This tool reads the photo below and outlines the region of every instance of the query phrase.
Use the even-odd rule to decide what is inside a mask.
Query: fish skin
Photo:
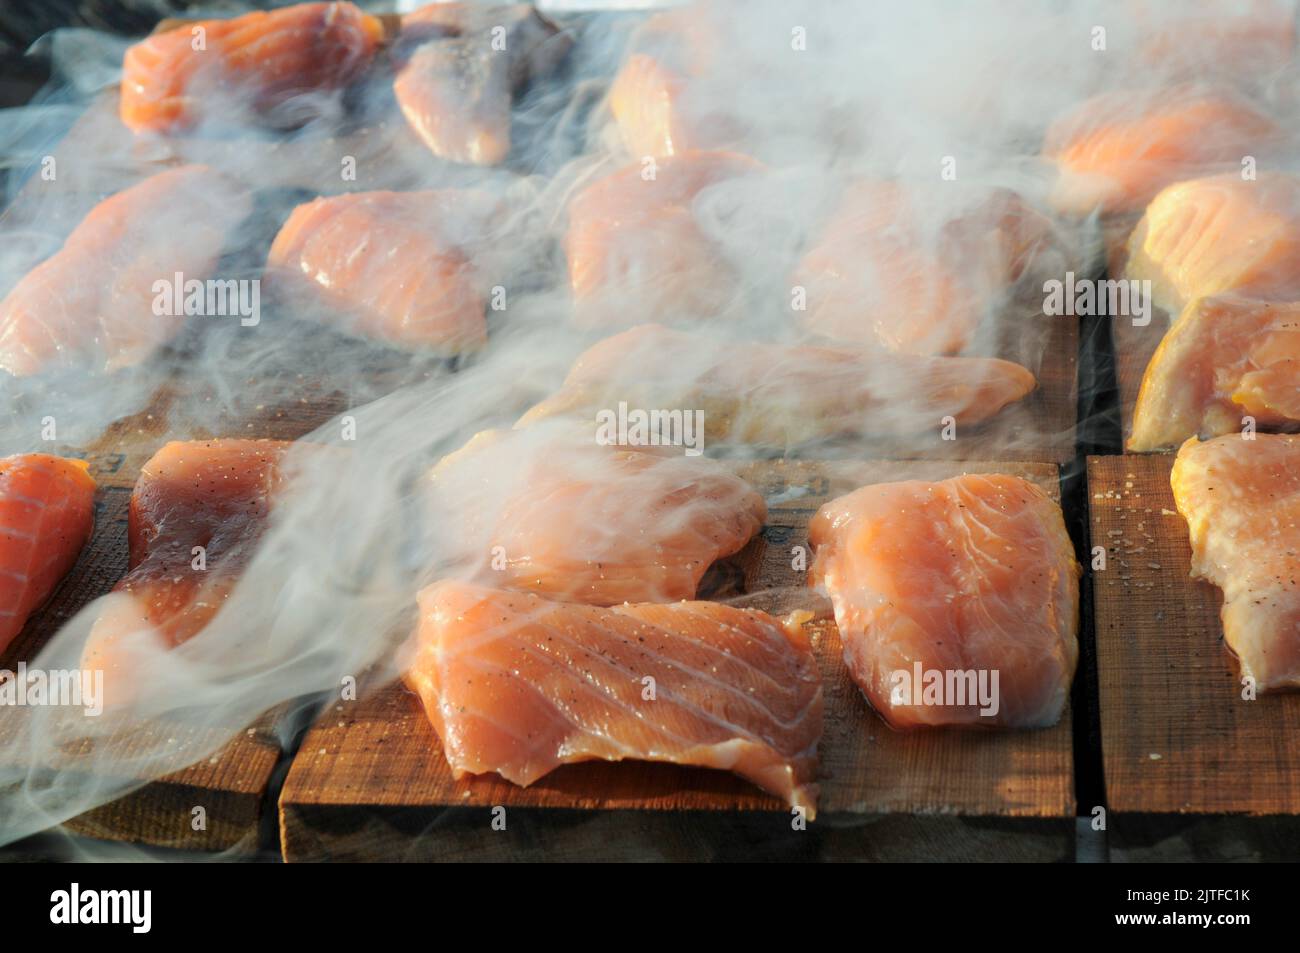
[[[1271,301],[1236,295],[1192,300],[1167,331],[1145,370],[1135,408],[1131,433],[1126,444],[1129,451],[1140,452],[1174,448],[1194,436],[1211,437],[1241,430],[1245,415],[1253,416],[1258,427],[1269,429],[1290,429],[1300,426],[1300,303]]]
[[[572,42],[555,24],[527,4],[483,7],[467,4],[432,4],[403,17],[403,34],[422,43],[406,42],[393,87],[397,104],[411,128],[434,155],[455,162],[485,166],[503,163],[511,149],[511,98],[531,80],[552,71],[568,52]],[[504,30],[505,50],[495,48],[498,28]]]
[[[1151,282],[1152,305],[1175,317],[1193,300],[1235,291],[1261,298],[1300,300],[1300,284],[1294,264],[1300,257],[1300,177],[1265,170],[1253,181],[1244,180],[1238,172],[1179,182],[1160,191],[1148,207],[1128,239],[1125,279]]]
[[[1300,593],[1296,581],[1300,576],[1300,436],[1257,434],[1248,440],[1234,433],[1203,442],[1190,438],[1179,450],[1171,472],[1171,485],[1178,511],[1187,521],[1192,552],[1191,575],[1221,587],[1224,596],[1221,614],[1226,645],[1239,662],[1241,676],[1253,678],[1258,692],[1268,692],[1300,688]]]
[[[455,778],[492,772],[525,787],[563,764],[591,760],[648,760],[729,770],[815,817],[817,792],[815,778],[823,708],[821,677],[806,634],[761,612],[705,602],[628,605],[600,608],[549,602],[538,597],[443,580],[421,591],[415,654],[404,678],[421,698]],[[646,676],[654,679],[655,699],[643,700]]]
[[[527,431],[484,431],[439,463],[428,476],[436,514],[430,520],[447,538],[461,541],[467,550],[461,558],[477,579],[501,588],[527,591],[554,600],[596,605],[693,599],[705,573],[715,561],[738,553],[762,527],[767,510],[761,495],[724,465],[704,457],[688,457],[678,448],[602,446],[595,441],[591,430],[565,424]],[[493,564],[489,554],[499,546],[500,563]]]
[[[284,483],[282,464],[292,441],[221,439],[169,442],[144,464],[131,497],[128,516],[129,570],[103,602],[82,651],[82,668],[103,671],[113,707],[128,704],[137,695],[131,674],[141,654],[168,651],[198,636],[225,603],[260,541],[275,494]],[[196,545],[204,548],[206,569],[193,569]]]
[[[340,88],[356,80],[368,66],[385,32],[381,21],[348,2],[300,4],[268,12],[256,11],[235,18],[206,20],[148,37],[130,47],[124,56],[120,106],[121,121],[135,132],[176,132],[189,130],[211,114],[224,119],[232,97],[247,97],[255,112],[266,113],[294,95],[311,90]],[[195,51],[196,29],[202,29],[206,48]]]
[[[1043,154],[1055,163],[1059,174],[1050,201],[1059,212],[1082,216],[1098,211],[1107,214],[1138,212],[1163,188],[1178,181],[1202,177],[1229,167],[1239,170],[1242,156],[1263,154],[1281,135],[1277,124],[1232,91],[1196,86],[1173,87],[1105,93],[1089,99],[1056,120],[1046,134]]]
[[[868,485],[824,505],[809,525],[809,539],[816,552],[809,581],[824,586],[831,597],[848,669],[869,703],[894,729],[927,726],[1044,728],[1058,722],[1066,706],[1078,656],[1079,567],[1058,505],[1033,483],[1007,474],[967,475],[935,483],[915,481]],[[998,670],[1000,707],[996,715],[980,716],[978,706],[893,704],[890,679],[896,670],[911,673],[917,660],[926,671]]]
[[[470,189],[408,192],[361,192],[318,198],[295,208],[277,235],[267,256],[267,282],[294,302],[325,306],[307,312],[350,333],[402,348],[449,355],[480,349],[487,341],[486,300],[487,285],[475,264],[503,210],[502,205],[488,194]]]
[[[173,282],[178,271],[186,280],[211,278],[230,233],[252,210],[248,190],[204,165],[188,165],[161,172],[98,203],[68,237],[60,250],[27,273],[0,303],[0,369],[20,378],[55,368],[88,365],[91,370],[112,371],[141,362],[176,335],[186,316],[155,313],[155,281]]]
[[[902,353],[926,355],[957,354],[970,344],[986,315],[1051,242],[1051,224],[1009,190],[991,189],[967,208],[956,210],[944,221],[922,223],[916,200],[905,186],[895,181],[859,179],[846,186],[818,239],[806,250],[791,278],[792,285],[806,289],[807,306],[799,318],[807,331],[830,339],[879,346]]]
[[[843,436],[909,434],[934,428],[946,416],[952,415],[959,426],[977,424],[1031,393],[1037,385],[1032,372],[1012,362],[985,358],[925,357],[878,351],[856,346],[822,347],[734,341],[647,323],[598,342],[577,358],[561,389],[526,412],[515,427],[561,416],[588,418],[622,400],[639,407],[686,407],[703,409],[706,436],[710,442],[786,447]],[[656,365],[669,370],[646,377],[644,367]]]
[[[732,304],[738,274],[721,256],[717,244],[702,231],[692,206],[702,192],[725,181],[759,172],[763,167],[751,158],[734,153],[693,151],[656,160],[653,180],[644,179],[641,161],[625,166],[588,184],[570,201],[568,227],[563,241],[574,302],[574,321],[579,327],[594,328],[633,323],[648,316],[670,313],[687,322],[713,321]]]
[[[18,637],[31,613],[44,604],[75,563],[93,531],[95,482],[84,461],[41,454],[23,454],[0,458],[0,654]]]

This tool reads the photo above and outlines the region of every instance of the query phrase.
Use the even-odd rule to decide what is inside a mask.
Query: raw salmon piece
[[[347,2],[305,3],[269,12],[253,12],[231,19],[206,20],[146,38],[128,49],[124,58],[120,105],[121,120],[134,131],[172,132],[190,128],[209,118],[228,121],[242,106],[264,116],[294,97],[313,91],[338,89],[356,80],[369,64],[384,33],[382,22]]]
[[[61,579],[71,570],[92,532],[95,484],[84,461],[39,454],[28,454],[0,458],[0,654],[20,633],[31,613],[48,599]]]
[[[393,86],[396,100],[409,125],[435,155],[457,162],[491,166],[504,160],[511,149],[511,98],[531,80],[552,70],[568,51],[572,41],[551,22],[528,4],[480,7],[467,4],[435,4],[403,17],[403,34],[432,40],[416,47],[400,66]]]
[[[1300,687],[1300,507],[1300,436],[1257,434],[1250,440],[1231,434],[1202,443],[1192,438],[1181,447],[1172,469],[1171,484],[1177,508],[1188,522],[1192,552],[1191,574],[1223,589],[1222,619],[1225,642],[1239,662],[1242,677],[1251,677],[1260,692]]]
[[[143,467],[131,498],[128,521],[129,570],[106,598],[91,629],[82,656],[83,669],[103,671],[115,706],[133,697],[131,673],[140,654],[168,650],[197,636],[225,603],[262,537],[274,495],[284,482],[282,463],[291,441],[222,439],[165,444]]]
[[[1248,292],[1261,297],[1300,296],[1300,281],[1294,264],[1300,259],[1300,177],[1262,171],[1256,180],[1243,180],[1238,172],[1177,183],[1159,192],[1128,240],[1125,278],[1151,281],[1152,303],[1174,317],[1192,300],[1232,291]]]
[[[282,227],[268,253],[267,279],[296,303],[315,305],[309,312],[349,332],[397,346],[449,355],[479,348],[486,342],[485,297],[489,287],[473,263],[488,241],[501,206],[483,192],[447,190],[416,192],[366,192],[319,198],[297,207]]]
[[[1010,475],[971,475],[933,483],[913,481],[865,486],[822,507],[810,525],[809,539],[816,551],[811,577],[830,592],[848,670],[874,709],[894,728],[946,725],[1020,727],[1045,727],[1056,723],[1064,710],[1077,661],[1078,581],[1081,575],[1059,506],[1034,484]],[[930,671],[955,681],[957,673],[986,673],[988,689],[996,672],[995,711],[983,716],[968,675],[969,694],[926,699],[922,691]],[[918,665],[923,674],[919,685],[914,676]]]
[[[1047,133],[1043,154],[1056,163],[1059,174],[1051,202],[1061,212],[1075,214],[1137,212],[1166,185],[1232,168],[1239,172],[1242,156],[1258,156],[1279,136],[1277,125],[1242,98],[1230,92],[1198,87],[1180,87],[1105,93],[1088,100],[1055,122]]]
[[[1027,369],[1008,361],[981,358],[925,357],[866,350],[860,347],[815,347],[741,341],[643,324],[599,342],[579,356],[559,392],[533,407],[515,425],[522,427],[551,417],[572,416],[590,420],[601,410],[616,407],[620,401],[641,408],[698,408],[704,412],[705,435],[710,442],[788,447],[819,440],[858,435],[910,435],[936,430],[949,415],[962,427],[986,420],[1033,391],[1037,381]]]
[[[719,41],[713,9],[696,4],[689,8],[669,10],[654,14],[634,34],[629,51],[610,87],[610,110],[625,148],[634,156],[673,156],[716,143],[716,125],[695,114],[689,99],[693,81],[700,83]]]
[[[806,290],[806,310],[800,315],[807,330],[833,339],[882,345],[892,350],[916,354],[951,354],[966,348],[987,313],[1050,240],[1050,224],[1011,193],[995,189],[962,209],[943,210],[923,216],[916,200],[900,182],[859,180],[847,188],[816,244],[804,255],[791,280],[794,286]]]
[[[717,560],[738,552],[761,528],[767,512],[763,499],[752,487],[721,464],[699,456],[687,456],[682,448],[626,447],[598,444],[594,430],[565,423],[520,431],[486,431],[442,460],[431,473],[434,519],[444,538],[460,546],[458,572],[496,587],[525,590],[556,600],[602,605],[694,598],[704,573]]]
[[[419,693],[455,777],[494,772],[516,784],[527,786],[562,764],[591,760],[657,761],[729,770],[814,816],[817,796],[815,777],[823,704],[820,675],[806,635],[762,612],[700,601],[598,608],[551,602],[532,596],[444,580],[421,591],[416,653],[405,679]],[[647,684],[654,684],[653,700],[644,698]]]
[[[686,79],[646,53],[634,53],[624,62],[610,89],[609,104],[625,147],[633,156],[671,156],[687,150],[687,143],[692,143],[692,135],[681,114],[680,102],[686,83]]]
[[[15,376],[33,375],[50,367],[96,365],[108,371],[139,363],[172,338],[184,323],[185,315],[158,306],[160,293],[155,283],[208,279],[216,267],[228,236],[248,214],[252,204],[246,190],[205,166],[190,165],[159,173],[97,204],[70,235],[60,250],[26,275],[0,304],[0,368]],[[160,297],[173,301],[169,290]]]
[[[1282,430],[1300,425],[1300,304],[1269,301],[1232,295],[1197,299],[1187,306],[1166,334],[1147,367],[1136,404],[1128,447],[1132,452],[1174,448],[1193,436],[1215,436],[1241,430],[1244,416],[1251,415],[1259,427]]]
[[[577,324],[588,327],[605,326],[669,314],[684,322],[715,318],[732,304],[739,275],[722,257],[716,242],[703,231],[695,206],[704,192],[726,181],[758,172],[761,166],[753,160],[733,153],[692,152],[657,160],[651,179],[640,161],[593,181],[571,200],[565,246]]]

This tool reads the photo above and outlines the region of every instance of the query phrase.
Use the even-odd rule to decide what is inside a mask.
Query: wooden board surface
[[[1088,458],[1091,544],[1106,546],[1107,568],[1093,575],[1102,739],[1112,850],[1130,859],[1165,859],[1269,857],[1296,860],[1300,850],[1300,694],[1264,696],[1254,701],[1243,700],[1235,666],[1223,644],[1219,613],[1222,598],[1216,586],[1190,579],[1190,552],[1185,521],[1176,513],[1169,481],[1173,455]]]
[[[356,701],[334,701],[304,739],[280,794],[281,838],[285,859],[712,859],[738,857],[921,859],[1061,859],[1073,856],[1074,798],[1070,715],[1052,729],[1023,732],[894,732],[870,710],[840,660],[840,645],[827,602],[806,588],[804,573],[791,569],[790,546],[806,543],[807,519],[824,500],[865,483],[913,477],[937,479],[965,471],[1001,470],[1027,476],[1057,496],[1057,467],[1043,464],[963,464],[930,462],[749,463],[743,472],[773,501],[767,525],[749,547],[711,573],[714,596],[774,611],[807,606],[819,615],[810,625],[825,682],[826,714],[822,745],[819,814],[806,832],[792,832],[790,812],[776,799],[724,772],[657,764],[593,762],[562,767],[525,790],[490,775],[454,782],[417,697],[399,685],[373,686]],[[506,831],[491,829],[493,806],[506,807]]]

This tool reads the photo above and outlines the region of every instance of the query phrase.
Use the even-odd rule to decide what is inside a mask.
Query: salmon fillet
[[[445,538],[460,546],[456,569],[495,587],[525,590],[556,600],[596,604],[693,599],[706,570],[717,560],[738,552],[762,526],[767,513],[763,499],[750,485],[717,462],[669,448],[633,448],[598,445],[590,429],[560,424],[519,431],[486,431],[441,461],[429,475],[435,513],[431,521]]]
[[[125,704],[133,694],[131,675],[139,654],[169,650],[197,636],[219,611],[240,577],[263,533],[274,493],[283,485],[282,462],[291,441],[222,439],[218,440],[167,443],[144,465],[131,497],[128,520],[129,570],[106,598],[91,629],[81,658],[84,669],[103,671],[115,705]]]
[[[1223,589],[1222,621],[1226,645],[1237,658],[1242,676],[1252,678],[1259,692],[1300,687],[1300,594],[1296,581],[1300,571],[1300,437],[1262,434],[1248,440],[1238,435],[1222,436],[1203,443],[1193,438],[1181,446],[1172,470],[1171,485],[1178,510],[1188,522],[1192,552],[1191,574]]]
[[[1256,426],[1269,429],[1286,429],[1300,425],[1300,304],[1269,301],[1234,295],[1196,299],[1186,307],[1163,338],[1146,369],[1133,416],[1132,432],[1126,445],[1134,452],[1174,448],[1193,436],[1216,436],[1242,430],[1245,415],[1253,416]]]
[[[61,249],[26,275],[0,303],[0,368],[15,376],[31,376],[52,367],[92,365],[110,371],[141,362],[176,334],[186,319],[183,314],[158,313],[156,281],[174,283],[177,273],[188,279],[206,280],[213,274],[229,235],[251,210],[250,196],[244,189],[205,166],[189,165],[157,174],[98,203],[68,237]]]
[[[175,132],[191,128],[206,120],[228,121],[245,110],[264,116],[305,93],[337,89],[354,81],[367,68],[384,33],[381,21],[348,2],[300,4],[269,12],[254,12],[230,19],[205,20],[152,36],[129,47],[124,57],[119,111],[124,124],[135,131]]]
[[[519,427],[562,415],[592,420],[598,412],[623,402],[641,408],[700,408],[704,414],[705,435],[710,442],[787,447],[845,436],[911,434],[936,430],[951,415],[959,427],[979,423],[1032,392],[1037,384],[1033,374],[1017,364],[997,359],[917,356],[869,351],[860,347],[818,347],[749,342],[675,330],[658,325],[642,325],[596,343],[577,359],[559,392],[530,409],[515,426]]]
[[[669,314],[684,322],[714,319],[733,303],[739,278],[735,269],[722,258],[717,244],[703,229],[695,206],[704,192],[728,180],[755,173],[761,168],[754,160],[732,153],[692,152],[655,161],[653,179],[646,179],[646,166],[639,162],[613,172],[588,185],[571,200],[564,244],[574,302],[575,321],[586,328],[628,323]]]
[[[866,486],[824,505],[810,524],[809,539],[816,552],[811,577],[830,593],[848,670],[872,707],[894,728],[949,725],[967,726],[1044,727],[1057,723],[1064,709],[1077,662],[1078,583],[1081,573],[1058,505],[1035,485],[1015,476],[971,474],[935,483],[912,481]],[[928,699],[923,689],[931,671],[958,687],[959,673],[965,673],[964,695],[953,692]],[[985,675],[992,705],[975,701],[979,675]]]
[[[1010,192],[996,190],[965,207],[923,217],[918,204],[901,183],[860,179],[847,188],[820,236],[803,257],[792,276],[792,285],[806,290],[806,308],[799,317],[807,330],[833,339],[881,345],[892,350],[915,354],[948,354],[963,351],[990,310],[1051,239],[1051,225]]]
[[[291,302],[304,307],[307,315],[325,320],[347,332],[400,347],[450,355],[482,347],[488,334],[485,313],[487,285],[473,262],[486,247],[502,208],[494,198],[476,190],[409,192],[365,192],[318,198],[295,208],[273,241],[267,260],[267,281]]]
[[[70,571],[91,535],[94,515],[93,506],[96,485],[84,461],[41,454],[23,454],[0,459],[0,654],[20,633],[30,615],[50,597],[58,583]]]
[[[480,165],[500,164],[511,150],[511,98],[531,80],[552,70],[567,53],[572,41],[530,5],[483,6],[455,3],[429,5],[403,17],[403,35],[426,40],[404,56],[393,84],[397,104],[411,127],[433,154],[451,161]]]
[[[657,13],[648,18],[633,35],[628,54],[615,77],[609,92],[609,107],[625,148],[634,157],[674,155],[700,147],[704,142],[704,130],[688,116],[683,100],[690,87],[690,80],[697,77],[711,57],[700,41],[712,28],[711,9],[697,4],[688,10],[668,10]]]
[[[1128,241],[1125,278],[1150,281],[1153,304],[1174,316],[1193,300],[1235,290],[1272,298],[1300,292],[1295,264],[1300,258],[1300,178],[1276,172],[1260,172],[1257,180],[1246,181],[1236,172],[1178,183],[1165,188],[1153,199]]]
[[[1056,121],[1047,132],[1043,153],[1056,164],[1059,174],[1051,202],[1061,212],[1076,214],[1138,212],[1165,186],[1231,168],[1240,174],[1242,156],[1258,156],[1280,136],[1276,125],[1242,98],[1231,92],[1193,86],[1104,93],[1086,101]]]
[[[420,592],[417,649],[405,679],[419,693],[455,777],[493,772],[516,784],[527,786],[562,764],[591,760],[646,760],[729,770],[813,817],[817,798],[815,779],[823,704],[820,675],[806,635],[761,612],[702,602],[591,607],[549,602],[537,597],[444,580]]]

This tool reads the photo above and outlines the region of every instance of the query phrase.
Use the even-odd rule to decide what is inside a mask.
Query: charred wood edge
[[[1091,503],[1088,487],[1087,456],[1121,453],[1121,435],[1116,353],[1108,316],[1085,316],[1079,318],[1077,374],[1076,452],[1072,461],[1062,468],[1061,501],[1078,560],[1084,569],[1080,587],[1079,666],[1071,694],[1075,799],[1078,816],[1091,822],[1093,808],[1104,807],[1108,813],[1100,721],[1099,686],[1093,576],[1091,569]],[[1095,269],[1094,280],[1107,277],[1104,263]],[[1091,827],[1080,827],[1079,838],[1093,833]]]
[[[1075,854],[1074,819],[938,814],[822,814],[803,831],[792,831],[787,813],[755,811],[509,808],[507,829],[491,830],[489,808],[452,806],[397,807],[377,806],[343,813],[336,805],[289,803],[282,808],[286,862],[403,860],[408,861],[576,861],[663,860],[689,862],[799,861],[960,862],[991,861],[1072,862]]]
[[[1125,813],[1112,815],[1108,820],[1111,859],[1127,862],[1233,862],[1240,861],[1295,862],[1300,853],[1300,814],[1204,814]]]

